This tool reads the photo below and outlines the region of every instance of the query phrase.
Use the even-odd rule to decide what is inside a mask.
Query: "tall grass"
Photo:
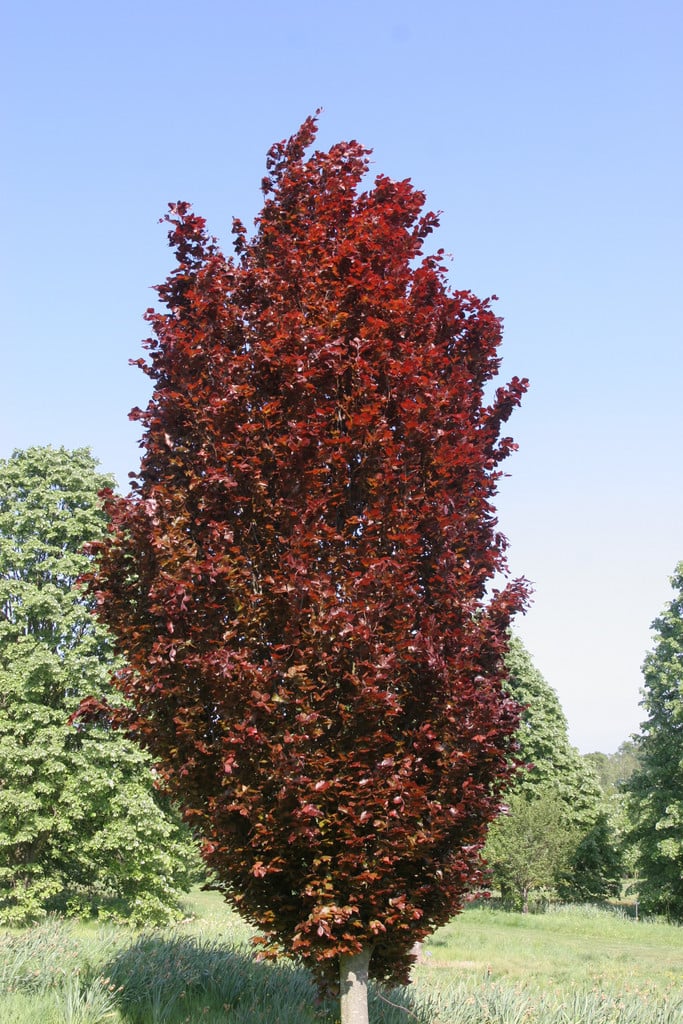
[[[507,914],[479,907],[466,912],[426,942],[424,961],[414,969],[414,985],[397,993],[375,988],[371,991],[371,1021],[378,1024],[683,1024],[683,930],[656,922],[636,922],[602,911],[574,909],[535,917]],[[178,927],[139,934],[121,927],[102,929],[52,919],[32,929],[0,932],[0,1024],[259,1024],[334,1024],[338,1020],[336,1003],[319,1003],[308,973],[285,963],[275,965],[255,962],[248,941],[251,932],[215,898],[204,895],[194,897],[192,906],[202,915]]]

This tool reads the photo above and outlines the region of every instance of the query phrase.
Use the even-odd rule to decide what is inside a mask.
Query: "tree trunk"
[[[358,954],[341,954],[339,959],[340,985],[341,1024],[368,1024],[368,976],[369,964],[372,953],[372,946],[365,946]]]

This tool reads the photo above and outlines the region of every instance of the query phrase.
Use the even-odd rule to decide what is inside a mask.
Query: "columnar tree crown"
[[[310,118],[292,138],[271,148],[262,187],[266,199],[251,239],[239,221],[233,223],[235,258],[227,258],[186,203],[173,204],[166,219],[178,263],[158,292],[166,310],[146,314],[153,330],[147,361],[138,361],[155,386],[150,403],[132,414],[144,426],[142,463],[129,497],[106,500],[112,526],[90,586],[128,664],[116,680],[134,710],[117,715],[153,754],[166,783],[204,839],[204,852],[228,899],[264,932],[268,949],[283,948],[325,976],[341,956],[372,946],[371,975],[405,981],[413,943],[456,912],[479,875],[479,853],[508,775],[518,707],[503,691],[508,625],[526,596],[519,580],[494,591],[490,583],[505,570],[505,539],[498,531],[493,501],[502,461],[515,446],[500,430],[527,387],[519,378],[491,393],[487,386],[498,372],[501,325],[487,301],[447,287],[442,253],[424,256],[423,243],[438,222],[412,184],[380,176],[363,192],[369,152],[354,141],[306,156],[317,130]]]

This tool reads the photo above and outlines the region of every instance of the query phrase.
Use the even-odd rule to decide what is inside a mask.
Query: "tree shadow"
[[[309,1024],[332,1024],[339,1019],[338,1001],[321,1000],[311,976],[306,970],[283,963],[258,962],[249,946],[232,947],[219,941],[193,936],[143,933],[130,945],[116,953],[102,969],[120,1015],[127,1024],[192,1024],[200,1020],[206,1024]],[[408,1024],[416,1020],[421,1024],[431,1019],[414,1002],[409,992],[371,987],[370,998],[372,1019],[379,1024]]]

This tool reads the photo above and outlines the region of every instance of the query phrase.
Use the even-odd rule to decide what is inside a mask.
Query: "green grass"
[[[414,983],[406,992],[373,991],[370,1018],[376,1024],[610,1024],[683,1024],[683,929],[657,922],[637,922],[607,910],[568,908],[541,915],[518,916],[477,904],[430,938],[425,945],[423,961],[414,969]],[[275,965],[255,962],[248,943],[253,931],[230,912],[216,894],[196,892],[187,900],[187,920],[177,927],[137,933],[125,928],[51,920],[24,931],[0,931],[0,1023],[5,1024],[266,1024],[336,1024],[336,1005],[319,1005],[307,973],[284,962]]]
[[[428,939],[425,949],[431,970],[447,970],[463,977],[472,971],[501,980],[523,981],[527,984],[600,986],[612,988],[643,987],[666,991],[683,980],[683,929],[658,921],[645,920],[637,922],[620,911],[579,906],[561,907],[543,914],[524,915],[508,913],[480,904],[472,907]]]

